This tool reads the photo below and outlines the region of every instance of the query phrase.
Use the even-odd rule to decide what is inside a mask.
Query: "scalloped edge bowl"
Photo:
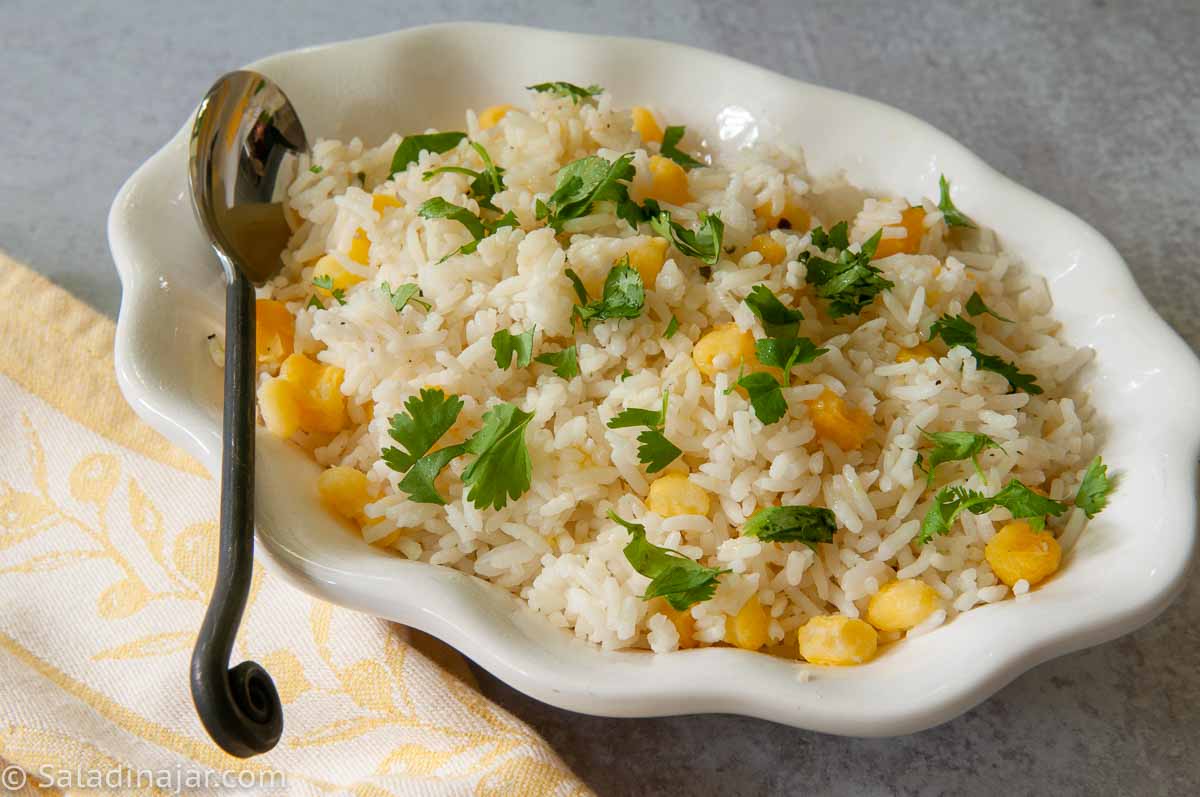
[[[416,627],[442,638],[508,684],[540,700],[575,711],[616,717],[715,712],[750,715],[823,732],[874,737],[915,731],[955,717],[1043,660],[1131,632],[1161,611],[1181,587],[1194,549],[1196,529],[1196,463],[1200,445],[1200,366],[1192,352],[1149,307],[1115,248],[1082,220],[1003,177],[945,134],[903,112],[873,101],[796,81],[723,56],[673,44],[457,22],[274,55],[250,65],[278,81],[296,105],[310,138],[358,136],[372,144],[392,132],[461,125],[463,108],[520,100],[523,86],[550,78],[602,84],[622,103],[651,102],[669,118],[702,131],[718,151],[762,137],[802,146],[814,174],[843,169],[858,186],[908,197],[936,196],[938,174],[952,175],[958,207],[996,230],[1007,249],[1048,280],[1067,339],[1098,351],[1089,375],[1093,400],[1106,420],[1104,456],[1123,476],[1109,510],[1094,521],[1057,576],[1028,598],[979,607],[927,635],[892,646],[863,667],[826,670],[727,647],[662,654],[602,651],[545,622],[507,592],[458,571],[407,561],[371,547],[322,509],[311,487],[318,467],[284,443],[259,434],[257,516],[259,549],[294,585],[328,601]],[[127,181],[113,203],[107,231],[123,287],[116,341],[116,368],[124,395],[141,418],[217,472],[220,458],[221,375],[209,357],[205,337],[223,326],[223,277],[192,214],[186,176],[189,122]]]

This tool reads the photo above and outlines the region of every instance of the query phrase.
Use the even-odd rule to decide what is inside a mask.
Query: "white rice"
[[[606,648],[676,649],[680,634],[655,603],[639,599],[649,581],[634,571],[621,552],[629,533],[605,517],[609,510],[646,525],[649,541],[727,569],[712,600],[691,607],[697,641],[716,644],[725,636],[725,620],[753,594],[769,609],[772,651],[795,657],[795,631],[815,614],[861,615],[874,592],[893,578],[921,578],[942,594],[944,606],[907,634],[927,633],[961,612],[1008,596],[983,557],[983,547],[1006,512],[964,517],[950,534],[922,547],[912,544],[932,495],[916,465],[922,428],[984,432],[1004,446],[980,456],[988,486],[1018,478],[1059,498],[1072,494],[1094,449],[1091,406],[1075,379],[1092,352],[1074,349],[1059,337],[1047,287],[1008,256],[987,229],[949,232],[941,214],[928,198],[920,253],[875,261],[895,286],[857,315],[832,321],[806,284],[798,256],[810,242],[800,230],[772,232],[787,247],[787,262],[771,267],[745,247],[763,228],[753,209],[766,203],[782,210],[790,192],[827,229],[852,208],[851,240],[859,244],[882,226],[885,238],[900,236],[904,200],[868,198],[836,176],[813,179],[799,151],[764,143],[689,175],[694,201],[673,211],[687,225],[703,210],[720,210],[728,253],[705,280],[697,263],[672,249],[639,317],[572,330],[573,292],[563,270],[569,266],[594,286],[640,236],[602,205],[558,237],[535,221],[535,199],[552,193],[558,168],[584,155],[634,153],[633,196],[640,200],[649,186],[647,148],[631,129],[630,115],[602,95],[594,105],[534,94],[530,110],[515,109],[486,132],[467,111],[467,130],[507,172],[495,205],[515,212],[522,225],[484,239],[474,254],[437,261],[470,238],[458,222],[420,219],[415,208],[434,195],[475,210],[465,175],[445,174],[424,182],[420,173],[438,165],[480,166],[466,142],[444,155],[423,154],[418,164],[389,180],[389,165],[399,134],[370,149],[360,141],[319,141],[299,172],[286,197],[298,225],[283,258],[286,268],[259,296],[283,300],[296,317],[295,350],[343,369],[351,427],[332,438],[300,432],[293,439],[323,464],[352,466],[366,473],[376,499],[368,507],[367,541],[388,540],[398,555],[458,569],[507,588],[555,624]],[[441,387],[465,400],[460,426],[474,430],[488,406],[504,400],[536,414],[525,435],[533,462],[533,488],[500,510],[479,510],[465,500],[459,460],[444,485],[447,506],[412,503],[396,486],[399,476],[380,460],[391,416],[424,385]],[[691,346],[712,326],[732,321],[762,337],[763,329],[741,300],[761,282],[805,313],[799,332],[831,351],[796,369],[786,418],[765,428],[740,392],[725,393],[737,369],[706,380],[691,362]],[[625,407],[653,407],[665,389],[671,395],[666,435],[685,452],[667,471],[687,473],[714,498],[709,516],[657,517],[643,504],[652,479],[637,459],[635,434],[603,423]],[[1045,394],[1010,393],[1004,378],[980,370],[962,347],[922,361],[896,362],[897,351],[920,344],[938,315],[960,313],[975,290],[1010,323],[976,317],[982,347],[1035,374]],[[833,542],[816,549],[738,537],[739,527],[758,507],[812,503],[832,508],[840,525]],[[544,366],[499,370],[492,358],[491,335],[499,329],[522,331],[536,323],[535,353],[577,343],[581,376],[565,382]],[[846,451],[816,435],[805,404],[828,388],[871,415],[873,433],[861,450]],[[309,308],[313,262],[332,252],[347,270],[365,278],[324,309]],[[432,308],[394,312],[379,286],[417,282]],[[987,489],[968,461],[942,465],[938,475]],[[366,267],[344,255],[360,227],[372,241]],[[1087,520],[1075,510],[1050,526],[1065,533],[1068,549]],[[405,206],[375,213],[371,193],[395,195]],[[672,313],[680,325],[669,341],[662,333]]]

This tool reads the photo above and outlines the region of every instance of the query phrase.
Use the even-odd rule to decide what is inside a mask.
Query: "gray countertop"
[[[831,0],[810,3],[578,0],[445,0],[297,3],[288,18],[261,1],[55,3],[0,0],[0,154],[0,247],[113,316],[121,294],[104,237],[107,208],[123,179],[175,131],[217,74],[270,52],[438,21],[476,19],[675,40],[725,53],[795,77],[883,100],[907,110],[951,134],[1001,171],[1082,216],[1118,246],[1153,305],[1196,348],[1200,348],[1200,204],[1200,6],[1193,0],[1176,2],[854,2]],[[911,737],[865,741],[825,736],[750,719],[714,715],[623,721],[588,717],[548,708],[481,674],[484,691],[541,732],[575,770],[601,794],[917,794],[936,793],[1193,794],[1200,782],[1200,761],[1193,748],[1200,735],[1200,593],[1193,583],[1162,617],[1130,637],[1041,665],[956,721]],[[273,31],[257,20],[274,17],[281,21]]]

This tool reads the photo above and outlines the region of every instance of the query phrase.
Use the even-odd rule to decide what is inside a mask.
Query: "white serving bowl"
[[[310,138],[358,136],[373,145],[391,133],[462,127],[464,108],[521,101],[526,84],[558,79],[601,84],[622,104],[651,103],[669,119],[702,132],[718,151],[761,137],[801,145],[815,175],[843,168],[859,186],[900,197],[936,196],[939,173],[952,176],[958,207],[998,232],[1006,248],[1047,278],[1068,340],[1098,352],[1087,378],[1101,417],[1104,459],[1122,473],[1119,490],[1053,579],[1026,598],[976,608],[928,635],[892,646],[867,665],[842,669],[818,668],[730,648],[707,648],[660,655],[643,652],[605,652],[555,629],[504,590],[450,569],[405,560],[370,546],[320,507],[313,484],[319,466],[270,435],[258,435],[257,516],[259,548],[295,585],[328,601],[417,627],[443,639],[510,685],[545,702],[576,711],[613,716],[723,712],[750,715],[823,732],[867,736],[912,732],[953,718],[1043,660],[1128,633],[1157,615],[1180,589],[1192,555],[1196,530],[1195,466],[1200,445],[1200,367],[1189,349],[1150,308],[1114,247],[1078,217],[1006,179],[946,135],[909,115],[880,103],[789,79],[729,58],[672,44],[480,24],[446,24],[280,54],[250,65],[280,83],[296,106]],[[223,277],[192,214],[186,174],[189,122],[127,181],[110,210],[109,239],[124,290],[116,338],[116,366],[124,395],[143,419],[215,471],[219,471],[222,377],[209,355],[205,336],[223,327]]]

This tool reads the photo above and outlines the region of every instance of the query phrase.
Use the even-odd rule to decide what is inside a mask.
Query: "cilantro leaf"
[[[808,338],[786,337],[788,338],[760,338],[755,341],[755,349],[757,358],[762,364],[783,369],[785,385],[790,385],[791,377],[791,368],[796,364],[802,364],[811,362],[824,353],[828,352],[828,348],[818,347]]]
[[[311,295],[308,302],[306,305],[306,308],[310,308],[325,309],[323,304],[320,300],[316,295]]]
[[[681,253],[694,257],[711,266],[718,262],[722,253],[722,242],[724,227],[718,213],[701,213],[699,219],[700,224],[696,230],[692,230],[672,221],[669,211],[660,211],[649,220],[652,230],[660,236],[672,242]]]
[[[1035,529],[1043,528],[1045,515],[1058,516],[1067,511],[1069,505],[1036,493],[1018,480],[1014,479],[1008,482],[1002,490],[993,497],[994,504],[1009,510],[1014,519],[1029,519]],[[982,513],[973,509],[976,514]]]
[[[803,542],[815,550],[817,543],[831,543],[837,528],[836,516],[827,508],[803,505],[763,507],[748,519],[743,527],[742,536],[751,536],[767,542]]]
[[[782,394],[782,386],[770,373],[756,372],[740,377],[735,384],[746,390],[755,414],[762,423],[769,424],[777,422],[788,413],[788,404]]]
[[[419,285],[412,283],[401,284],[393,291],[389,283],[385,280],[380,288],[398,314],[411,302],[421,305],[427,310],[431,309],[432,304],[417,297],[422,293]]]
[[[620,381],[624,381],[632,375],[632,374],[626,367],[620,376]]]
[[[555,374],[565,380],[569,380],[579,375],[576,346],[573,344],[559,351],[541,354],[533,359],[537,362],[552,366]]]
[[[647,429],[640,433],[637,438],[639,443],[638,456],[640,462],[647,465],[646,472],[652,474],[662,470],[682,454],[681,450],[667,439],[661,430],[655,429]]]
[[[491,506],[496,509],[504,507],[510,499],[516,500],[531,487],[531,462],[524,436],[525,429],[535,414],[522,412],[513,405],[501,402],[483,414],[483,427],[465,443],[465,451],[478,456],[464,471],[461,480],[470,488],[466,498],[479,509]]]
[[[667,439],[663,433],[670,395],[664,390],[661,406],[655,410],[636,408],[625,409],[608,421],[607,426],[612,429],[639,427],[647,429],[638,435],[639,446],[638,453],[640,462],[648,465],[647,472],[652,473],[660,471],[681,455],[682,451]]]
[[[313,174],[319,174],[323,171],[323,167],[319,165],[313,165],[309,167],[309,171]]]
[[[715,592],[719,576],[730,571],[705,567],[675,551],[648,543],[644,525],[627,521],[609,510],[608,517],[624,527],[631,533],[631,541],[622,549],[625,557],[635,571],[652,580],[643,597],[645,601],[662,595],[676,611],[684,611],[694,604],[710,599]]]
[[[466,452],[466,444],[456,444],[438,450],[421,457],[407,471],[398,486],[414,503],[429,503],[443,505],[447,502],[437,490],[434,483],[436,478],[451,461]]]
[[[407,136],[402,139],[393,156],[389,173],[389,178],[404,170],[412,163],[418,161],[420,152],[427,151],[437,154],[444,153],[453,149],[466,138],[466,134],[462,132],[442,132],[438,133]]]
[[[934,535],[943,535],[948,533],[953,522],[963,510],[978,515],[985,514],[998,506],[1007,509],[1014,519],[1029,519],[1031,527],[1039,530],[1044,527],[1045,515],[1059,516],[1068,509],[1068,505],[1036,493],[1018,480],[1012,479],[994,496],[988,497],[977,491],[970,490],[960,485],[943,488],[936,493],[933,503],[923,519],[921,530],[917,539],[918,544],[928,543]]]
[[[698,167],[704,167],[706,164],[699,160],[678,149],[678,144],[685,134],[686,130],[685,126],[668,126],[664,131],[660,149],[661,155],[675,162],[686,170]]]
[[[492,337],[491,341],[497,365],[500,369],[509,369],[515,353],[518,368],[528,367],[532,359],[533,341],[536,325],[517,335],[512,334],[509,330],[498,330]]]
[[[834,226],[827,234],[820,226],[811,232],[813,245],[821,250],[832,249],[837,252],[835,261],[813,256],[808,250],[800,254],[800,259],[807,266],[806,279],[808,283],[817,286],[817,294],[828,301],[830,315],[834,318],[860,313],[881,291],[895,287],[871,261],[881,236],[881,230],[861,245],[858,254],[849,250],[847,223],[843,221]]]
[[[586,291],[579,276],[567,268],[567,275],[572,281],[577,294],[584,303],[576,305],[573,310],[573,317],[577,318],[587,327],[592,321],[623,318],[635,318],[641,315],[645,299],[644,286],[639,272],[629,265],[629,260],[627,254],[611,269],[605,281],[601,299],[588,301]]]
[[[341,305],[346,305],[344,289],[334,287],[333,277],[330,275],[326,274],[312,278],[312,284],[317,287],[328,291],[332,297]]]
[[[423,172],[423,181],[429,181],[439,174],[448,173],[462,174],[474,178],[468,188],[468,192],[483,209],[498,210],[492,201],[495,194],[505,189],[503,178],[505,170],[495,165],[486,149],[476,142],[468,142],[484,163],[484,169],[480,171],[460,166],[444,166]]]
[[[586,215],[597,201],[615,201],[619,208],[630,203],[628,181],[632,179],[636,171],[632,163],[633,155],[627,153],[610,162],[599,156],[587,156],[564,166],[557,174],[555,190],[545,202],[538,200],[537,217],[547,219],[549,225],[558,233],[566,221]]]
[[[1107,476],[1107,467],[1098,455],[1090,464],[1084,476],[1074,501],[1074,505],[1082,509],[1090,520],[1107,506],[1108,498],[1115,486],[1114,481]]]
[[[931,325],[929,341],[941,337],[948,347],[963,346],[973,351],[978,346],[977,333],[973,324],[961,316],[952,316],[944,314]]]
[[[553,81],[530,85],[525,88],[541,93],[549,93],[561,97],[571,99],[574,104],[603,93],[604,89],[598,85],[594,84],[583,87],[564,81]]]
[[[1011,319],[1006,318],[1000,315],[988,307],[977,291],[972,293],[965,307],[967,313],[972,316],[977,316],[986,313],[1001,321],[1013,323]]]
[[[941,337],[948,347],[962,346],[968,349],[976,361],[978,369],[996,373],[1008,380],[1011,390],[1021,390],[1030,394],[1040,394],[1044,391],[1036,382],[1035,376],[1021,372],[1016,365],[997,356],[985,353],[979,350],[976,330],[972,324],[961,316],[942,315],[930,328],[930,341]]]
[[[765,285],[760,284],[754,286],[743,301],[761,321],[769,337],[795,337],[799,323],[804,318],[802,313],[783,304],[770,288]]]
[[[975,224],[971,219],[956,208],[951,200],[950,191],[950,184],[944,175],[941,175],[939,181],[940,196],[938,207],[943,213],[944,218],[948,226],[975,228]]]
[[[482,220],[468,209],[451,203],[440,197],[434,197],[422,203],[417,210],[419,216],[426,219],[446,219],[458,222],[464,226],[476,241],[486,236],[487,231]]]
[[[983,473],[977,458],[978,454],[987,449],[994,448],[1003,450],[1002,446],[988,435],[963,431],[941,432],[931,432],[921,429],[922,434],[934,443],[934,448],[927,458],[927,483],[932,484],[936,467],[941,463],[970,459],[982,479]]]
[[[672,315],[663,334],[665,339],[670,339],[676,334],[679,328],[679,324],[677,318],[673,315]]]
[[[391,416],[388,435],[403,448],[388,447],[383,450],[382,457],[389,467],[400,472],[408,471],[453,425],[464,405],[463,401],[455,395],[448,396],[439,388],[427,388],[421,390],[418,396],[410,397],[404,404],[405,411]]]

